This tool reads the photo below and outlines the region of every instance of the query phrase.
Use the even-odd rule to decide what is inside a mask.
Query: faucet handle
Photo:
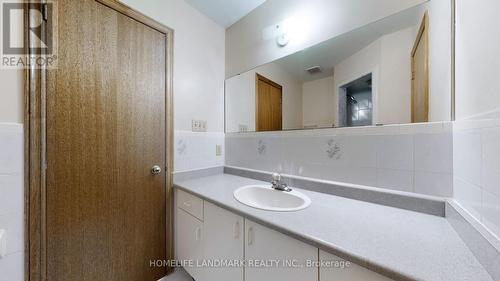
[[[278,173],[273,173],[272,176],[273,180],[277,181],[277,182],[281,181],[281,175]]]

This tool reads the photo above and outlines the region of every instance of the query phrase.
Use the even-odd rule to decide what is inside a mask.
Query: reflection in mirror
[[[363,126],[425,122],[446,121],[451,120],[451,20],[441,15],[451,14],[449,1],[433,0],[331,39],[317,45],[259,67],[226,80],[226,132],[269,131]]]

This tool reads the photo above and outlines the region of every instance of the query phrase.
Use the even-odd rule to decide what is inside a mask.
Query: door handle
[[[248,238],[248,246],[249,246],[253,245],[254,241],[254,232],[252,227],[251,226],[248,230],[248,234],[247,232]]]
[[[201,227],[197,227],[195,231],[195,239],[196,241],[200,241],[201,239]]]
[[[153,175],[157,175],[161,173],[162,171],[161,167],[157,165],[156,165],[152,167],[151,172]]]
[[[240,223],[238,220],[234,225],[234,239],[239,239],[240,237]]]

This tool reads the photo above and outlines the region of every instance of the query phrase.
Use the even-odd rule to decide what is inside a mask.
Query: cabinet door
[[[176,240],[177,238],[177,260],[182,261],[185,269],[191,276],[197,280],[203,280],[201,268],[197,267],[198,263],[201,263],[203,258],[203,223],[183,210],[178,208],[177,213],[176,227],[177,231]],[[186,261],[192,261],[192,264],[184,263]]]
[[[297,281],[318,281],[318,270],[315,266],[318,259],[318,249],[273,230],[267,228],[248,220],[245,220],[245,232],[246,236],[245,251],[246,268],[245,269],[245,281],[274,281],[278,280]],[[308,266],[308,262],[313,262],[312,266]]]
[[[321,251],[320,252],[320,261],[322,261],[320,268],[320,281],[364,281],[368,280],[373,281],[388,281],[393,280],[386,277],[362,267],[353,263],[348,262],[334,255]]]
[[[244,249],[244,222],[243,218],[205,201],[204,204],[204,250],[206,262],[212,263],[212,265],[203,269],[204,275],[203,281],[243,281],[243,269],[242,265]],[[226,264],[218,264],[219,261]]]

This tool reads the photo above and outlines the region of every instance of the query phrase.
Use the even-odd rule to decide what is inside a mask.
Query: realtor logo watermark
[[[0,68],[7,69],[44,68],[51,69],[57,67],[57,31],[55,27],[57,26],[57,3],[54,1],[48,1],[44,3],[35,0],[31,1],[16,1],[0,0],[1,8],[1,36]],[[28,40],[24,37],[24,26],[27,21],[24,17],[29,17]]]

